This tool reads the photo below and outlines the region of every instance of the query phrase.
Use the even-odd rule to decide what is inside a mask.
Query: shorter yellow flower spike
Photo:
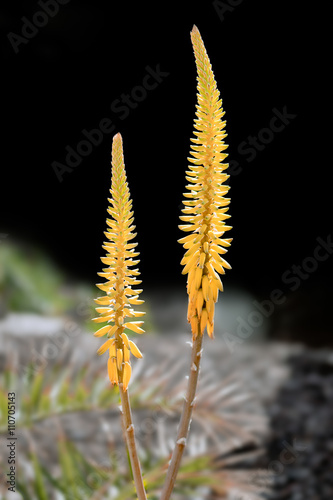
[[[103,248],[107,252],[106,257],[101,258],[102,263],[106,266],[99,275],[107,281],[96,285],[107,295],[94,299],[97,305],[96,312],[100,315],[92,320],[96,323],[108,323],[95,332],[94,336],[99,337],[107,335],[108,340],[98,349],[97,353],[102,354],[109,350],[108,369],[108,374],[111,384],[117,385],[122,383],[124,392],[126,391],[131,377],[130,352],[136,357],[141,358],[142,354],[134,342],[130,341],[124,332],[125,328],[140,334],[144,333],[142,327],[144,321],[132,321],[133,318],[142,316],[146,313],[133,310],[132,305],[145,303],[138,298],[142,290],[134,287],[142,282],[136,278],[140,274],[138,269],[131,269],[140,262],[134,259],[140,254],[134,250],[137,244],[132,241],[136,236],[134,232],[132,203],[126,177],[121,136],[119,133],[114,136],[112,146],[112,178],[110,205],[107,211],[112,218],[106,220],[108,228],[105,234],[108,241],[104,243]],[[128,317],[130,321],[125,321]]]

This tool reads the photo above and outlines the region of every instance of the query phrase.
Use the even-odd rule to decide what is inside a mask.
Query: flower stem
[[[176,444],[172,456],[161,495],[160,500],[168,500],[172,493],[180,465],[182,457],[186,444],[186,440],[188,435],[194,403],[199,374],[200,362],[202,354],[202,345],[203,337],[199,331],[197,336],[193,343],[191,359],[191,365],[185,401],[184,402],[182,413],[178,429]]]
[[[142,474],[135,441],[134,429],[129,398],[128,390],[124,391],[121,382],[119,386],[122,408],[122,417],[125,431],[126,441],[131,463],[133,477],[138,498],[138,500],[147,500],[147,498],[143,482]]]

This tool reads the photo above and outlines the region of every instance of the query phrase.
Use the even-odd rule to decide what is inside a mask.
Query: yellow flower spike
[[[123,329],[128,328],[137,333],[143,333],[142,325],[144,321],[125,322],[126,318],[132,318],[136,316],[143,316],[143,312],[135,312],[130,305],[143,304],[144,300],[138,300],[138,296],[143,291],[135,288],[141,281],[135,278],[141,273],[132,267],[138,264],[140,260],[134,260],[139,254],[135,249],[137,243],[131,241],[136,237],[133,214],[132,203],[126,176],[123,154],[122,138],[119,133],[114,136],[112,144],[112,179],[110,193],[108,213],[111,218],[107,218],[107,231],[104,233],[107,239],[103,244],[103,248],[106,252],[106,256],[101,258],[102,263],[106,266],[99,275],[106,281],[97,285],[106,295],[95,299],[97,305],[96,312],[100,315],[92,320],[96,323],[109,323],[97,331],[94,335],[99,338],[105,335],[109,338],[98,350],[98,354],[102,354],[109,350],[108,369],[109,378],[112,384],[117,385],[122,381],[126,391],[131,375],[129,341]],[[136,348],[131,350],[136,357],[142,357],[140,351]]]
[[[198,29],[194,25],[191,36],[197,70],[197,105],[194,136],[191,140],[190,164],[186,173],[186,178],[189,183],[186,187],[188,192],[184,194],[185,198],[183,211],[186,215],[179,217],[185,224],[178,226],[185,232],[194,232],[179,240],[187,250],[180,264],[185,265],[182,274],[188,274],[187,291],[189,296],[188,313],[188,320],[191,324],[193,337],[197,337],[199,324],[201,335],[206,325],[208,335],[213,338],[214,320],[214,305],[218,297],[218,290],[224,290],[218,274],[223,274],[231,266],[219,255],[226,253],[232,239],[225,239],[224,234],[232,228],[224,223],[230,216],[227,212],[230,199],[225,197],[230,188],[225,183],[229,177],[225,172],[229,165],[223,162],[227,156],[225,152],[227,145],[224,140],[227,135],[225,131],[226,122],[222,118],[225,114],[222,107],[222,102],[207,53]]]
[[[187,318],[191,325],[193,339],[190,371],[185,399],[177,433],[176,444],[173,451],[160,497],[161,500],[170,500],[186,443],[194,404],[202,354],[203,334],[206,328],[209,337],[214,339],[214,312],[219,290],[223,290],[216,268],[224,270],[228,265],[220,256],[229,242],[222,244],[224,233],[230,229],[225,223],[229,216],[227,212],[230,199],[224,197],[230,188],[224,184],[229,177],[223,172],[229,167],[224,161],[227,156],[225,152],[227,145],[223,142],[226,136],[225,129],[226,122],[221,120],[224,114],[222,103],[208,56],[198,29],[194,26],[191,33],[197,71],[197,101],[194,137],[192,141],[188,168],[186,172],[187,188],[188,192],[183,194],[185,198],[181,219],[184,223],[178,227],[188,234],[180,240],[186,252],[181,262],[184,267],[182,274],[187,274],[188,311]]]

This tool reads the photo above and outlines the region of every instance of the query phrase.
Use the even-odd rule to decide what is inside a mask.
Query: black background
[[[284,272],[313,254],[317,237],[327,238],[332,229],[331,160],[331,104],[328,93],[331,62],[331,43],[325,20],[328,16],[321,6],[294,2],[244,0],[219,15],[213,2],[119,2],[70,0],[27,44],[20,44],[16,54],[7,36],[9,32],[21,34],[24,16],[30,20],[41,9],[37,2],[3,2],[1,7],[2,49],[2,155],[1,230],[12,238],[40,245],[63,267],[77,277],[94,281],[99,270],[110,180],[110,154],[112,134],[105,134],[103,142],[70,173],[64,173],[60,183],[52,167],[54,160],[64,164],[67,145],[75,148],[83,138],[82,130],[96,128],[102,118],[109,118],[123,136],[127,174],[134,203],[143,278],[147,284],[178,284],[184,282],[179,264],[183,251],[177,241],[182,235],[178,226],[196,99],[196,73],[189,33],[194,23],[198,26],[208,51],[226,112],[229,160],[237,161],[243,172],[230,178],[233,245],[228,256],[233,269],[224,280],[263,296],[279,285]],[[296,117],[251,161],[239,149],[240,144],[269,125],[275,108],[281,111],[284,107]],[[154,68],[170,74],[124,118],[110,109],[112,103],[141,84],[149,66]],[[320,264],[304,285],[313,284],[332,291],[333,257]]]

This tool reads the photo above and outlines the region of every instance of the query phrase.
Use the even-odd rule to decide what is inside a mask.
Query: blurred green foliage
[[[62,314],[75,306],[78,298],[83,295],[94,296],[93,287],[85,284],[75,285],[70,284],[63,274],[49,257],[39,249],[28,245],[2,241],[0,247],[0,293],[2,313],[8,310],[15,311],[33,312],[42,314],[53,315]]]
[[[89,320],[96,315],[94,299],[101,293],[93,283],[78,282],[68,278],[48,256],[41,250],[26,244],[18,244],[2,239],[0,243],[0,317],[10,311],[15,312],[27,312],[53,316],[69,315],[74,316],[77,321],[85,324],[87,330],[95,331],[97,326]],[[149,304],[146,300],[144,309],[148,312],[145,317],[145,332],[154,329],[149,311]],[[99,279],[96,274],[96,281]]]

